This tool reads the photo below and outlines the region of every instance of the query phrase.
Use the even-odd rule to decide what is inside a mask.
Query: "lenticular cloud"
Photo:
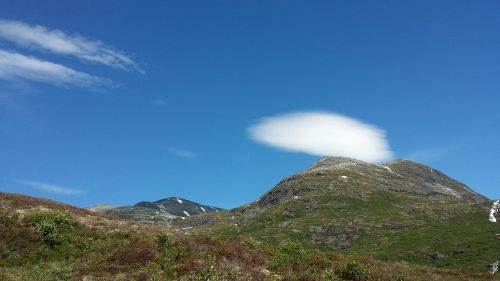
[[[372,125],[338,114],[326,112],[299,112],[264,118],[248,128],[249,136],[255,141],[285,150],[295,152],[301,152],[317,156],[339,156],[355,158],[369,162],[379,162],[391,159],[393,155],[391,151],[384,131]]]

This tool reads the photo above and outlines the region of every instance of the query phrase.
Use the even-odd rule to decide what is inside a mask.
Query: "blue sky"
[[[500,2],[493,1],[151,1],[146,4],[142,1],[48,1],[0,1],[0,180],[0,190],[50,198],[79,206],[101,203],[126,204],[175,196],[227,208],[251,202],[284,177],[306,168],[322,154],[365,151],[359,156],[374,161],[402,157],[426,163],[465,183],[490,198],[500,198],[500,32]],[[314,142],[326,135],[320,125],[311,129],[304,120],[322,120],[327,132],[350,136],[360,142]],[[293,141],[293,137],[303,131],[318,138]],[[281,131],[281,125],[289,126],[290,130]],[[303,123],[297,127],[293,117]]]

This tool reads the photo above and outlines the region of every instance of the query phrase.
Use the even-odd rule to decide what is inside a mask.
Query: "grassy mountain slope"
[[[500,225],[488,222],[488,212],[491,202],[462,184],[429,167],[409,161],[398,161],[382,166],[344,158],[327,158],[321,160],[306,171],[285,179],[255,202],[223,214],[207,215],[182,221],[182,226],[197,226],[192,232],[213,235],[246,235],[274,243],[287,238],[298,239],[309,247],[324,250],[335,250],[350,254],[368,254],[387,261],[405,261],[442,267],[463,268],[472,271],[488,271],[488,265],[500,259]]]

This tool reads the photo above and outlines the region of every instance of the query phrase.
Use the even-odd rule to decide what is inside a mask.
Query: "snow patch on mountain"
[[[184,202],[180,199],[178,198],[177,198],[176,201],[181,204]]]
[[[500,263],[500,261],[496,261],[496,262],[490,265],[490,272],[491,274],[495,274],[498,270]]]
[[[461,197],[457,192],[450,188],[441,184],[434,184],[434,186],[439,188],[441,192],[447,194],[452,195],[458,198],[462,198]]]
[[[500,209],[500,200],[498,200],[494,202],[492,208],[490,209],[489,216],[489,221],[492,222],[496,223],[497,222],[496,215],[499,213]]]
[[[375,165],[382,168],[386,170],[390,173],[395,175],[400,176],[400,175],[394,172],[390,167],[383,165]]]

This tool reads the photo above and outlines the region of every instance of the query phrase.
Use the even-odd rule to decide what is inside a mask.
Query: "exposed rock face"
[[[337,188],[348,188],[352,186],[365,186],[375,189],[385,189],[426,195],[433,198],[450,197],[476,203],[484,203],[490,200],[475,192],[465,185],[452,179],[439,171],[427,166],[407,160],[398,160],[382,165],[373,164],[354,159],[339,157],[323,157],[309,168],[303,172],[287,178],[278,183],[275,187],[263,195],[256,203],[261,207],[268,207],[276,204],[285,199],[313,191],[319,192],[331,190]]]
[[[310,227],[311,237],[314,242],[319,242],[324,243],[334,249],[342,249],[350,247],[353,241],[357,239],[365,230],[363,227],[352,225],[346,227],[335,223],[332,223],[327,225]]]
[[[456,256],[464,253],[466,251],[462,250],[456,250],[458,251],[454,251],[447,253],[435,253],[428,256],[427,257],[428,260],[433,260],[444,259],[444,258]]]

